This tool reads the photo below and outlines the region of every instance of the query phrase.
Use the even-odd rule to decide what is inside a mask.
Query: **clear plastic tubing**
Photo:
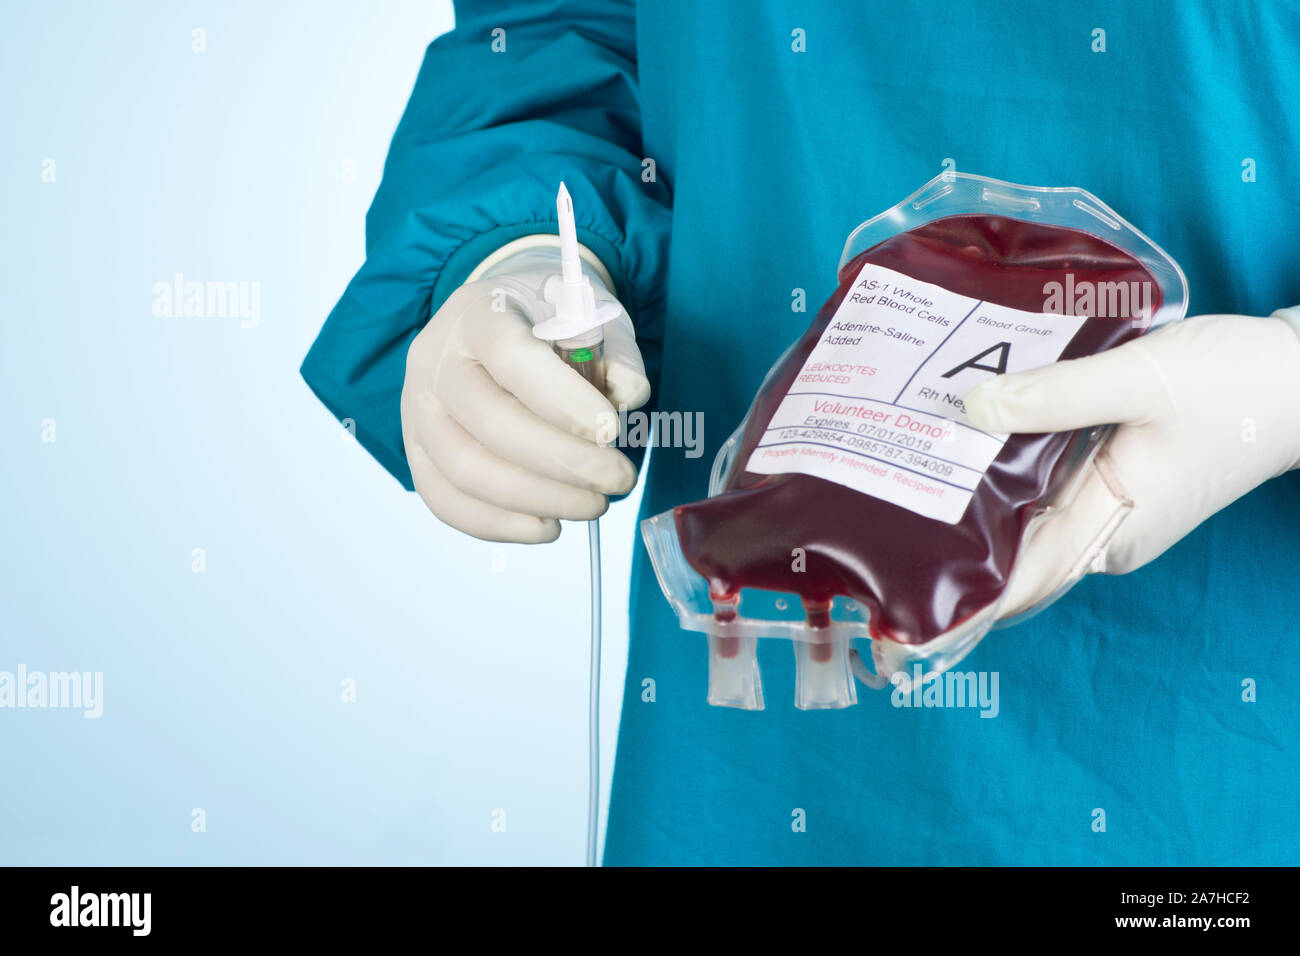
[[[597,867],[600,781],[599,764],[599,717],[601,650],[601,566],[599,520],[592,520],[588,523],[590,586],[590,648],[588,740],[589,750],[588,814],[586,866]],[[587,381],[603,393],[605,387],[603,336],[599,327],[594,332],[578,338],[551,343],[556,354]]]
[[[599,520],[588,521],[591,607],[590,613],[591,639],[589,681],[589,722],[588,726],[589,762],[588,815],[586,862],[587,867],[597,867],[600,780],[599,739],[599,714],[601,659],[601,566]]]

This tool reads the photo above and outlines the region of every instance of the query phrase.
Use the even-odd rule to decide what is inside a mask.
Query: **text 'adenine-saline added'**
[[[972,387],[995,374],[1024,371],[1056,361],[1087,317],[1026,312],[964,296],[868,262],[836,311],[774,415],[745,468],[755,474],[801,473],[820,477],[953,525],[960,521],[979,482],[1010,436],[979,431],[967,422],[962,396]]]

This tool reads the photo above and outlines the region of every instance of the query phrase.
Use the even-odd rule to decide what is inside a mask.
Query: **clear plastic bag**
[[[685,629],[708,634],[710,704],[750,709],[764,706],[755,642],[761,637],[790,639],[797,659],[795,705],[805,709],[843,707],[857,702],[854,675],[873,688],[925,680],[959,662],[996,623],[1019,548],[1043,518],[1068,503],[1112,427],[1042,435],[991,435],[966,421],[961,395],[987,377],[1101,352],[1185,315],[1187,290],[1184,274],[1168,255],[1096,198],[1081,189],[1024,187],[967,174],[947,173],[852,232],[840,260],[838,287],[806,331],[769,371],[745,418],[716,458],[707,497],[642,521],[642,533],[663,591]],[[1121,500],[1102,534],[1081,551],[1061,589],[1007,624],[1039,611],[1079,580],[1132,506]],[[853,647],[858,638],[872,642],[872,670]]]

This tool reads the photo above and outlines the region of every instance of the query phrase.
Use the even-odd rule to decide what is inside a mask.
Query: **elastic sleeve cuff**
[[[558,246],[558,222],[523,222],[498,227],[482,233],[460,246],[449,258],[443,267],[433,290],[431,311],[435,311],[456,289],[513,250],[506,247],[523,248],[530,244],[528,240],[552,236]],[[577,231],[583,259],[600,273],[608,289],[627,309],[635,324],[637,319],[636,304],[631,285],[620,266],[618,252],[612,241],[579,225]]]
[[[533,250],[552,250],[557,254],[561,247],[559,236],[547,233],[534,233],[514,240],[499,248],[476,266],[467,278],[468,283],[483,278],[499,268],[503,271],[518,262],[521,268],[530,263],[528,253]],[[599,282],[604,292],[612,294],[614,283],[609,270],[599,257],[584,245],[579,242],[578,251],[581,262],[590,269],[589,278],[594,282]],[[553,269],[559,262],[552,253],[545,258],[547,269]]]

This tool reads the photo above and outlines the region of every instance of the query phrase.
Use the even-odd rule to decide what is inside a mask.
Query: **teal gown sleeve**
[[[556,231],[555,194],[562,179],[573,196],[580,241],[601,258],[614,279],[616,293],[633,318],[651,382],[657,383],[670,210],[668,186],[652,177],[644,182],[635,52],[634,3],[609,0],[559,0],[457,2],[457,27],[430,44],[410,99],[392,142],[379,189],[366,218],[366,259],[326,321],[301,367],[303,378],[336,418],[352,421],[358,441],[409,490],[413,487],[401,436],[399,404],[408,346],[432,313],[486,256],[519,235]]]

